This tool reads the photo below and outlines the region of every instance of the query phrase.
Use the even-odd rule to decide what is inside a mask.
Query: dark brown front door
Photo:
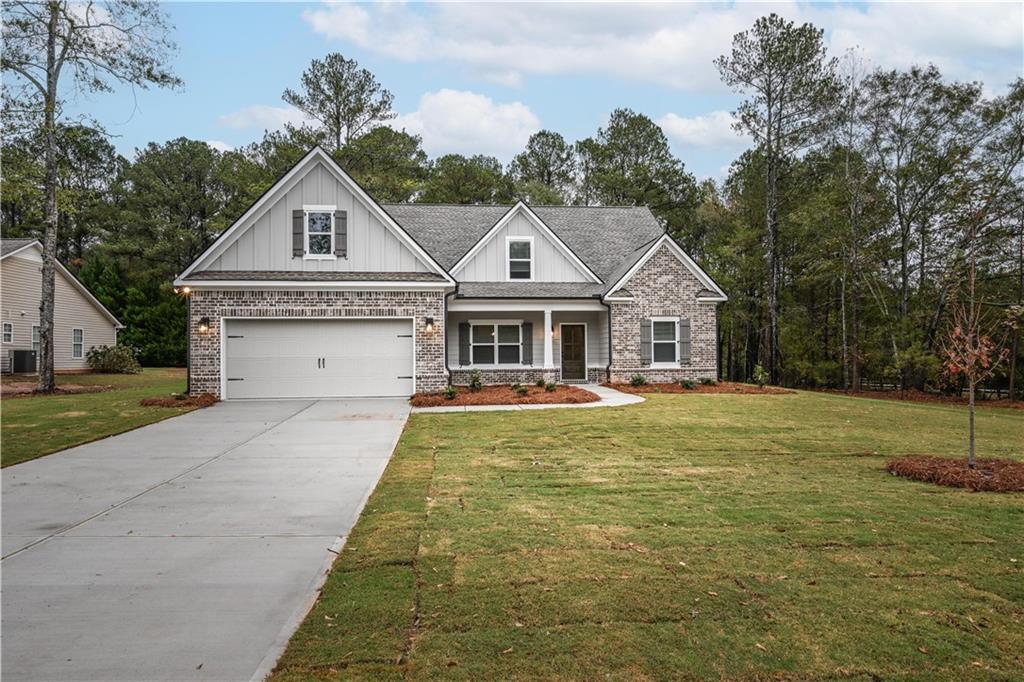
[[[562,324],[561,329],[561,376],[563,380],[586,380],[586,354],[585,325],[579,324]]]

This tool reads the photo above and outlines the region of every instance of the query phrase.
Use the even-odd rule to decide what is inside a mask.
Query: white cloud
[[[540,129],[539,118],[522,102],[498,103],[486,96],[472,92],[443,89],[423,94],[416,111],[400,115],[387,123],[392,127],[422,136],[424,150],[431,156],[453,153],[494,155],[505,161],[524,147],[530,135]]]
[[[259,129],[274,130],[282,128],[287,123],[298,125],[308,120],[302,112],[291,106],[252,105],[238,111],[223,115],[218,118],[218,123],[228,128],[241,129]]]
[[[369,5],[329,4],[302,12],[314,31],[330,39],[348,42],[372,52],[404,61],[436,61],[460,64],[477,76],[518,87],[524,75],[595,74],[695,91],[724,90],[712,59],[729,51],[733,34],[750,27],[756,18],[773,11],[797,22],[809,21],[826,30],[826,38],[835,53],[857,44],[876,65],[902,68],[912,63],[935,62],[950,78],[979,78],[1000,88],[1019,71],[1022,46],[1022,7],[1020,3],[884,3],[860,5],[781,2],[771,3],[697,4],[447,3],[431,5],[388,3]]]
[[[206,144],[220,152],[226,152],[234,150],[234,146],[220,140],[206,140]]]
[[[681,147],[706,149],[743,148],[747,142],[744,137],[733,129],[734,117],[729,111],[714,111],[707,114],[690,117],[683,117],[673,113],[668,113],[657,121],[669,138]]]

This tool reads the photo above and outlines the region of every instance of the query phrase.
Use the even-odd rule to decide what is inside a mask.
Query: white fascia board
[[[84,286],[56,257],[54,261],[57,270],[61,273],[62,277],[107,318],[109,319],[116,328],[124,328],[123,324]],[[22,252],[30,248],[36,248],[41,256],[43,252],[42,244],[37,240],[22,247],[3,256],[3,259]]]
[[[456,299],[449,301],[448,310],[454,312],[541,312],[548,310],[555,312],[562,311],[607,311],[606,307],[596,299],[591,300],[565,299]]]
[[[520,200],[505,213],[451,269],[453,275],[465,267],[480,250],[518,213],[522,212],[549,240],[567,258],[584,274],[595,283],[602,283],[601,279],[558,237],[551,228],[524,203]]]
[[[233,240],[233,236],[249,223],[280,190],[297,179],[310,161],[318,159],[357,197],[369,206],[371,212],[377,216],[395,235],[398,239],[408,247],[438,274],[442,276],[451,284],[455,283],[447,271],[443,268],[370,196],[340,167],[328,153],[318,145],[312,149],[258,199],[194,261],[179,275],[179,279],[187,277],[199,265],[223,251]]]
[[[409,290],[408,291],[454,289],[454,285],[446,282],[384,281],[325,281],[265,280],[184,280],[178,277],[174,282],[174,286],[185,287],[195,290],[242,289],[301,289],[310,290],[333,289],[351,289],[355,290],[376,289]]]
[[[697,299],[701,302],[722,302],[728,300],[727,296],[708,274],[700,268],[697,264],[669,235],[665,234],[652,244],[650,248],[616,283],[609,288],[609,292],[613,292],[626,285],[631,277],[655,254],[662,245],[667,244],[671,251],[684,266],[709,290],[713,291],[718,296]]]

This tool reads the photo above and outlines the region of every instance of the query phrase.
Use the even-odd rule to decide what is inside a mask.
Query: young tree
[[[371,72],[360,67],[355,60],[347,59],[339,53],[330,53],[323,60],[314,59],[303,73],[301,79],[301,92],[290,89],[285,90],[282,97],[285,102],[294,106],[315,122],[329,151],[336,152],[377,123],[393,118],[396,114],[392,111],[393,95],[381,86]]]
[[[75,89],[97,92],[111,91],[116,81],[145,88],[151,85],[173,87],[182,83],[164,65],[175,47],[168,36],[170,28],[161,8],[157,4],[136,0],[115,0],[102,4],[84,4],[61,0],[18,0],[4,4],[2,71],[14,78],[15,90],[5,93],[5,111],[11,103],[41,126],[45,161],[45,218],[40,315],[39,391],[52,392],[55,387],[53,367],[54,353],[53,340],[55,261],[58,243],[58,151],[57,128],[64,98]],[[71,72],[72,88],[61,79],[66,70]]]
[[[432,164],[421,194],[417,197],[417,201],[427,203],[483,204],[504,203],[511,201],[513,197],[512,182],[503,171],[501,163],[495,158],[481,155],[470,157],[450,153],[437,159]]]
[[[734,35],[731,55],[714,60],[724,82],[738,92],[751,95],[738,107],[736,128],[749,134],[763,150],[765,159],[766,243],[768,279],[766,288],[768,315],[768,325],[765,362],[772,382],[778,382],[780,373],[779,348],[779,295],[781,271],[779,247],[779,180],[785,161],[804,149],[824,141],[841,89],[835,72],[837,60],[827,57],[822,31],[809,24],[798,26],[774,14],[757,19],[752,29]]]

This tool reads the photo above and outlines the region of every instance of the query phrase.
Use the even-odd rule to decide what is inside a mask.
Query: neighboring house
[[[532,382],[539,379],[568,382],[626,381],[639,372],[652,381],[713,377],[717,374],[716,307],[727,295],[664,231],[647,208],[396,204],[378,204],[322,150],[316,147],[261,197],[176,280],[176,286],[190,288],[191,391],[233,398],[357,396],[402,396],[468,382],[472,370],[480,370],[486,383]]]
[[[39,350],[39,326],[42,273],[42,245],[35,239],[1,239],[0,244],[0,322],[2,326],[2,372],[10,371],[10,350]],[[56,261],[54,323],[54,366],[57,371],[87,370],[86,354],[91,347],[116,345],[117,331],[123,325],[60,263]]]

